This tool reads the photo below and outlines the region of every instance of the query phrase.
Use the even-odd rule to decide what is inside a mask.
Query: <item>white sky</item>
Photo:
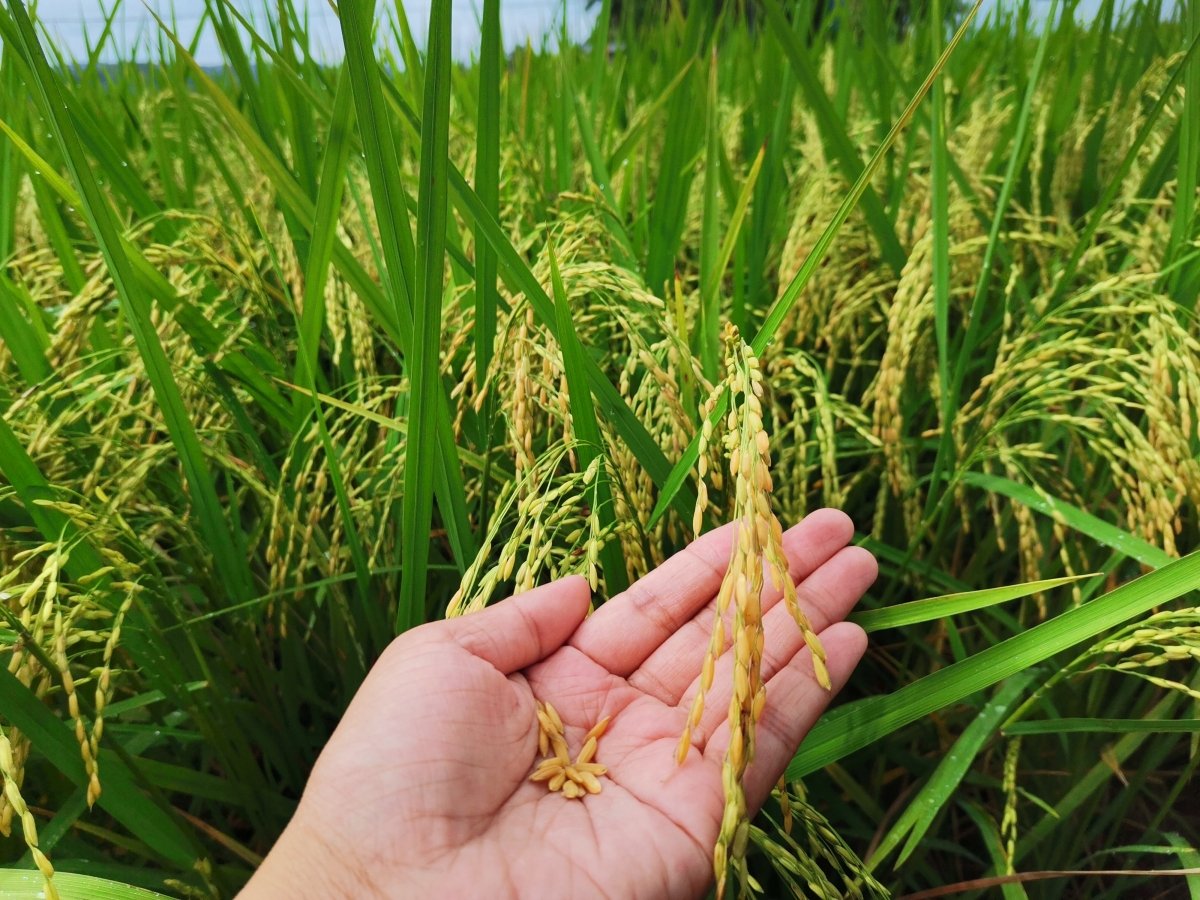
[[[598,7],[586,8],[586,0],[501,0],[502,27],[506,49],[530,40],[536,45],[551,32],[556,32],[565,9],[569,33],[574,40],[582,40],[589,34]],[[105,9],[112,9],[112,0],[38,0],[39,14],[62,52],[70,58],[83,58],[87,52],[86,33],[95,38],[103,27]],[[140,36],[156,45],[155,24],[141,0],[122,0],[114,31],[115,39],[102,58],[106,61],[129,58]],[[315,46],[325,60],[340,58],[341,41],[335,16],[327,0],[294,0],[296,8],[308,11]],[[482,0],[453,0],[454,56],[465,61],[478,51],[479,36],[477,22]],[[173,13],[178,33],[185,43],[194,35],[204,9],[203,0],[144,0],[170,22]],[[429,0],[400,0],[417,40],[422,44],[428,22]],[[222,59],[215,39],[208,30],[197,47],[197,60],[204,65],[218,65]],[[232,0],[239,10],[258,11],[257,21],[264,22],[262,10],[275,4],[269,0]],[[1077,18],[1085,20],[1095,15],[1103,0],[1081,0],[1077,7]],[[1000,6],[1013,7],[1018,0],[984,0],[981,17]],[[1164,15],[1174,15],[1180,0],[1165,0]],[[397,0],[377,0],[378,9],[394,9]],[[1045,15],[1051,0],[1034,0],[1034,6]],[[1118,9],[1128,6],[1131,0],[1117,0]]]
[[[599,7],[587,10],[585,0],[501,0],[501,16],[505,47],[511,48],[531,39],[535,46],[551,33],[557,34],[565,7],[569,35],[575,40],[586,39]],[[94,41],[103,29],[106,9],[112,10],[113,0],[38,0],[38,16],[55,39],[56,45],[69,59],[87,56],[87,34]],[[114,42],[102,55],[105,62],[128,58],[139,37],[157,44],[157,25],[141,0],[123,0],[114,25]],[[336,15],[326,0],[293,0],[297,10],[307,10],[313,42],[322,57],[328,60],[341,58],[341,40]],[[478,52],[479,37],[478,20],[483,0],[453,0],[453,45],[456,58],[466,60]],[[173,17],[179,37],[187,44],[198,28],[205,8],[203,0],[146,0],[169,24]],[[428,28],[429,0],[400,0],[416,40],[422,45]],[[220,65],[221,55],[215,38],[207,28],[196,51],[197,61],[203,65]],[[232,0],[235,7],[261,24],[266,21],[262,10],[276,7],[272,0]],[[396,0],[377,0],[377,17],[396,9]]]

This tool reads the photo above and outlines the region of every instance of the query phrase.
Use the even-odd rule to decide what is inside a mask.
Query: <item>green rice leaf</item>
[[[146,889],[92,876],[65,872],[57,872],[52,882],[62,900],[153,900],[167,896]],[[41,874],[35,870],[22,870],[0,869],[0,900],[38,900],[45,897],[45,885]]]
[[[500,141],[500,89],[502,74],[502,38],[500,24],[500,0],[484,0],[483,14],[481,23],[482,43],[479,67],[479,107],[477,121],[475,191],[482,204],[493,218],[499,219]],[[476,361],[476,388],[482,389],[491,364],[496,331],[498,297],[496,252],[481,233],[477,223],[475,239],[475,324],[473,336]]]
[[[452,445],[450,459],[443,458],[437,439],[437,408],[442,391],[440,378],[441,315],[445,257],[445,241],[448,210],[447,183],[449,127],[451,0],[433,0],[430,15],[423,112],[416,248],[417,264],[415,284],[414,333],[408,363],[410,383],[409,429],[404,468],[404,502],[402,512],[402,578],[396,629],[399,633],[425,621],[434,476],[439,464],[458,468],[457,456]],[[382,93],[377,96],[382,110]]]
[[[1038,673],[1033,669],[1017,674],[1003,683],[954,742],[948,753],[944,754],[927,782],[910,801],[903,812],[879,843],[868,862],[870,868],[875,869],[907,835],[907,839],[893,866],[897,870],[918,847],[938,814],[945,806],[963,781],[978,755],[993,737],[1008,712],[1019,699]]]
[[[1189,892],[1190,900],[1200,900],[1200,850],[1197,849],[1195,839],[1191,844],[1177,833],[1169,832],[1163,836],[1168,840],[1179,860],[1181,868],[1192,870],[1193,874],[1186,875],[1184,880]]]
[[[1030,735],[1080,733],[1121,734],[1130,733],[1191,733],[1200,731],[1200,719],[1178,719],[1160,720],[1081,717],[1026,721],[1019,721],[1005,727],[1004,734],[1013,736]]]
[[[884,737],[900,727],[947,706],[1148,611],[1200,588],[1200,552],[1196,552],[1161,568],[1084,605],[1071,610],[990,647],[965,660],[939,670],[893,692],[832,711],[814,728],[789,766],[788,777],[795,780]]]
[[[940,619],[957,614],[985,608],[1038,593],[1094,576],[1088,574],[1048,579],[1001,587],[949,594],[910,602],[879,609],[853,612],[848,620],[858,623],[867,633]]]
[[[1159,548],[1070,504],[1029,487],[999,476],[970,472],[962,476],[963,483],[1006,496],[1050,517],[1095,540],[1148,566],[1159,568],[1170,563],[1172,558]]]

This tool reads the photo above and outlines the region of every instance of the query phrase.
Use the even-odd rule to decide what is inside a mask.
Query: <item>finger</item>
[[[757,812],[793,757],[796,751],[835,695],[842,689],[865,652],[867,644],[866,633],[856,624],[841,622],[828,628],[819,635],[827,653],[832,690],[827,692],[815,679],[810,650],[805,646],[767,684],[767,698],[762,717],[757,726],[755,757],[745,776],[745,789],[748,809]],[[723,758],[728,746],[729,730],[727,722],[715,733],[705,749],[705,755],[718,760]]]
[[[877,564],[870,552],[858,547],[847,547],[842,549],[797,587],[797,599],[813,630],[819,634],[831,625],[844,619],[877,576]],[[778,603],[769,612],[764,623],[764,665],[763,678],[767,681],[794,658],[805,642],[802,634],[783,603]],[[731,647],[717,663],[712,687],[707,694],[699,731],[700,738],[715,731],[726,718],[733,685],[734,652]],[[699,686],[698,672],[693,671],[694,678],[683,696],[689,707]]]
[[[678,703],[698,675],[703,658],[709,644],[715,610],[715,598],[665,641],[630,678],[631,684],[668,704]],[[853,536],[853,525],[848,516],[836,509],[821,509],[813,512],[783,534],[783,548],[793,583],[802,582],[843,548]],[[782,592],[767,579],[762,598],[764,612],[769,610],[782,598]],[[732,636],[732,629],[726,627],[727,645]]]
[[[443,635],[506,674],[525,668],[543,659],[561,647],[584,619],[590,599],[590,591],[586,578],[571,576],[502,601],[479,612],[425,626],[442,630]]]
[[[625,591],[609,600],[588,619],[571,640],[571,645],[613,674],[624,677],[635,670],[668,637],[715,596],[728,565],[734,533],[732,522],[707,533],[642,578]]]

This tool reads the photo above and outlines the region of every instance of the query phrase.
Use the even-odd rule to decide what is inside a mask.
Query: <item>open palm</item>
[[[674,757],[711,629],[715,597],[728,560],[734,525],[707,534],[585,620],[590,593],[582,578],[564,579],[461,619],[432,623],[398,638],[373,668],[316,765],[296,816],[246,891],[246,896],[643,897],[697,897],[712,882],[711,853],[724,807],[720,772],[726,746],[732,655],[720,659],[702,722],[683,766]],[[876,576],[875,560],[864,550],[847,546],[853,527],[842,513],[822,509],[785,533],[784,546],[802,604],[825,646],[835,691],[844,683],[866,646],[861,629],[841,621]],[[763,593],[767,696],[754,762],[747,774],[747,802],[757,809],[830,698],[813,678],[808,650],[775,589]],[[538,752],[535,699],[552,702],[563,719],[572,756],[593,724],[612,716],[595,758],[609,768],[600,793],[574,801],[528,780]]]

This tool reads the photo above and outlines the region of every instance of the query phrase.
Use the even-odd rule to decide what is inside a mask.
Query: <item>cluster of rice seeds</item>
[[[860,419],[860,436],[869,442],[875,440],[861,408],[850,411],[829,394],[826,375],[809,355],[801,351],[793,351],[764,360],[763,365],[773,401],[768,408],[769,426],[778,446],[787,448],[778,461],[782,475],[775,494],[776,502],[795,518],[802,518],[808,510],[808,492],[818,488],[821,506],[841,507],[845,498],[837,457],[838,420],[856,416]]]
[[[874,428],[882,450],[890,492],[878,490],[874,532],[883,534],[887,507],[898,499],[910,535],[920,528],[922,501],[918,488],[913,446],[904,439],[905,423],[903,397],[906,383],[914,376],[923,379],[931,359],[932,285],[931,262],[932,232],[927,221],[922,226],[904,268],[888,311],[887,337],[873,391]]]
[[[92,807],[101,794],[98,760],[99,743],[103,734],[104,712],[113,691],[112,660],[120,639],[123,622],[141,585],[121,580],[108,580],[103,591],[114,603],[125,593],[119,605],[101,604],[92,588],[102,579],[118,577],[129,565],[115,550],[106,551],[112,563],[70,583],[62,579],[69,560],[69,549],[58,543],[46,543],[4,556],[3,565],[9,570],[0,581],[0,600],[4,600],[22,639],[14,645],[6,668],[38,698],[48,695],[56,681],[61,688],[88,779],[87,802]],[[30,747],[28,739],[17,728],[9,728],[8,740],[8,778],[19,786]],[[88,729],[81,707],[77,677],[81,660],[94,653],[100,654],[100,665],[82,669],[94,682],[92,724]],[[0,833],[9,830],[16,807],[0,792]],[[110,529],[91,519],[93,534],[105,535],[106,547],[117,542]],[[81,510],[57,501],[54,506],[81,523]]]
[[[48,858],[38,845],[38,837],[35,820],[20,792],[13,751],[4,730],[0,727],[0,781],[3,795],[8,805],[15,813],[20,822],[24,839],[31,856],[44,880],[44,896],[49,900],[58,900],[59,895],[53,882],[54,870]],[[9,826],[0,827],[0,833],[7,837],[10,832]]]
[[[594,761],[600,739],[607,729],[612,717],[605,717],[589,730],[574,761],[571,760],[561,717],[550,702],[537,701],[536,712],[539,728],[539,755],[543,757],[530,776],[531,782],[545,782],[550,792],[561,792],[566,799],[580,799],[587,794],[599,794],[602,788],[599,778],[607,773],[607,767]]]
[[[731,397],[724,443],[735,494],[734,520],[738,523],[730,561],[718,593],[713,628],[701,669],[700,680],[675,756],[681,765],[689,753],[692,731],[702,720],[706,695],[712,685],[715,663],[725,649],[725,615],[733,599],[733,690],[729,710],[730,740],[722,772],[725,806],[713,858],[718,897],[723,897],[726,871],[732,866],[737,870],[743,890],[749,885],[745,854],[749,826],[743,776],[754,757],[756,728],[765,704],[766,690],[762,678],[763,633],[761,600],[764,568],[768,570],[810,648],[816,675],[822,686],[830,687],[822,646],[801,608],[782,547],[782,527],[772,511],[769,439],[763,425],[763,375],[757,358],[732,325],[725,326],[727,378],[716,390],[729,389]],[[698,532],[707,502],[707,449],[712,439],[712,415],[718,394],[714,391],[705,404],[701,438],[698,499],[693,525]]]
[[[98,754],[104,727],[104,712],[113,694],[112,671],[112,659],[119,642],[123,624],[137,594],[144,590],[141,584],[130,582],[113,582],[110,587],[127,592],[125,598],[113,617],[104,645],[101,666],[93,672],[95,677],[93,722],[90,734],[82,735],[79,728],[80,720],[76,717],[76,736],[81,746],[81,753],[88,768],[89,780],[87,792],[88,807],[94,806],[102,791],[99,775]]]
[[[1005,795],[1005,803],[1000,826],[1001,837],[1004,842],[1005,874],[1013,875],[1018,835],[1018,771],[1022,740],[1019,736],[1010,740],[1006,752],[1003,769],[1002,785]]]
[[[81,713],[79,699],[67,654],[66,643],[67,634],[72,624],[70,615],[65,619],[60,612],[55,615],[55,661],[58,667],[64,695],[67,701],[69,714],[73,722],[75,737],[80,746],[80,750],[86,773],[88,777],[87,800],[90,808],[99,796],[101,791],[96,758],[96,748],[90,738]]]
[[[583,472],[570,470],[560,473],[574,447],[560,441],[538,455],[535,466],[520,479],[508,482],[502,488],[487,530],[474,560],[470,563],[454,596],[449,601],[446,616],[451,617],[483,609],[502,583],[514,581],[514,594],[530,590],[544,577],[562,577],[569,574],[585,574],[594,590],[599,580],[598,560],[601,549],[610,540],[619,540],[619,528],[601,528],[595,500],[596,477],[605,458],[597,455]],[[497,554],[495,549],[502,533],[505,537]]]
[[[1096,665],[1091,671],[1107,670],[1133,675],[1162,688],[1178,692],[1195,700],[1200,700],[1200,690],[1182,680],[1150,673],[1170,664],[1188,663],[1200,666],[1200,608],[1193,607],[1159,613],[1121,631],[1093,648],[1087,656],[1116,655],[1122,658],[1117,663]]]
[[[750,828],[750,841],[762,851],[767,861],[794,897],[838,900],[891,897],[890,892],[876,879],[863,861],[845,842],[824,816],[806,800],[802,784],[796,783],[791,791],[781,790],[776,792],[783,816],[783,827],[770,834],[754,826]],[[760,894],[765,892],[751,879],[750,888]]]
[[[51,686],[50,674],[42,664],[47,654],[35,652],[35,647],[44,650],[53,640],[53,624],[61,587],[58,576],[66,561],[66,553],[56,542],[44,544],[6,555],[5,566],[9,571],[0,581],[0,598],[8,607],[8,612],[17,622],[23,639],[14,644],[6,669],[37,698],[45,697]],[[30,750],[30,740],[16,728],[11,728],[5,740],[6,750],[4,780],[12,784],[11,791],[18,790],[24,778],[24,766]],[[8,835],[14,815],[19,815],[20,805],[10,799],[10,793],[0,791],[0,833]]]
[[[269,529],[264,532],[263,553],[269,567],[269,592],[280,595],[293,587],[292,599],[302,599],[305,581],[334,575],[346,565],[345,526],[332,485],[330,464],[315,421],[310,420],[307,427],[296,435],[283,465],[281,483],[262,489],[264,505],[269,506]],[[379,424],[355,412],[336,411],[326,414],[325,423],[343,475],[354,522],[372,564],[387,553],[393,540],[388,529],[389,511],[397,500],[396,486],[402,482],[405,442],[381,439]],[[377,381],[359,384],[356,405],[379,415],[389,415],[404,383]]]

